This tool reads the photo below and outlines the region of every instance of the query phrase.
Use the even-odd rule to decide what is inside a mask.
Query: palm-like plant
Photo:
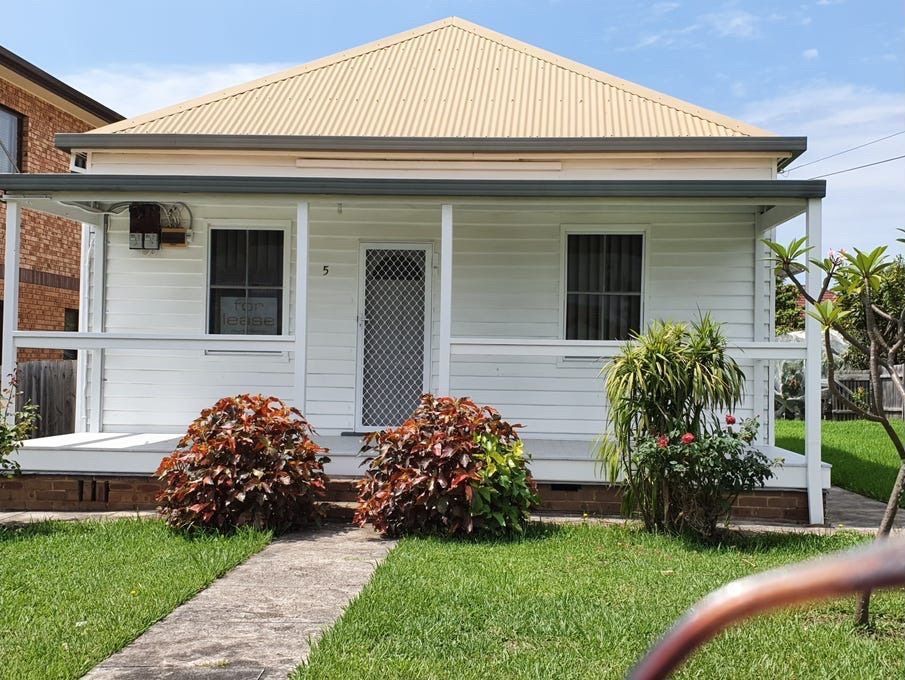
[[[613,480],[621,474],[625,478],[624,509],[626,513],[639,512],[648,529],[661,528],[668,491],[657,472],[632,464],[632,444],[641,438],[685,431],[697,438],[718,428],[717,413],[734,410],[743,395],[745,377],[742,368],[725,352],[727,341],[719,325],[706,315],[691,325],[672,322],[655,322],[645,333],[637,335],[623,347],[620,353],[604,370],[606,376],[605,387],[609,403],[608,420],[610,434],[604,437],[599,453]]]

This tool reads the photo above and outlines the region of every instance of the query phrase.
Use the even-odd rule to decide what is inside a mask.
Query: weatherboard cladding
[[[99,128],[98,133],[274,135],[397,137],[701,137],[764,136],[770,133],[554,55],[457,18],[450,18],[386,39],[166,109]]]

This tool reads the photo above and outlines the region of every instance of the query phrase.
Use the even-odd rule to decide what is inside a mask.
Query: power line
[[[889,158],[874,162],[841,170],[810,178],[811,179],[819,179],[852,171],[869,167],[898,160],[905,158],[905,154],[900,156]]]
[[[834,157],[886,140],[900,135],[905,134],[905,130],[904,130],[876,139],[864,143],[809,162],[786,169],[781,172],[785,174],[804,167],[809,166]]]

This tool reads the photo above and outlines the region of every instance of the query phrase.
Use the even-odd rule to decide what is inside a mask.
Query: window
[[[248,229],[222,229],[213,228],[211,232],[209,302],[209,333],[216,334],[278,335],[283,334],[284,231],[278,230]]]
[[[573,234],[567,234],[565,338],[571,340],[624,340],[640,329],[641,321],[643,236],[639,234]]]
[[[64,311],[64,326],[63,330],[67,332],[77,332],[79,324],[79,309],[65,308]],[[63,350],[63,358],[65,359],[72,360],[77,358],[77,350]]]
[[[0,173],[13,173],[19,171],[21,150],[20,146],[21,130],[21,117],[13,111],[0,107]]]

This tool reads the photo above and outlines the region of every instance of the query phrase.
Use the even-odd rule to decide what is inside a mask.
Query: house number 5
[[[329,273],[329,265],[323,265],[323,276],[327,276]]]

